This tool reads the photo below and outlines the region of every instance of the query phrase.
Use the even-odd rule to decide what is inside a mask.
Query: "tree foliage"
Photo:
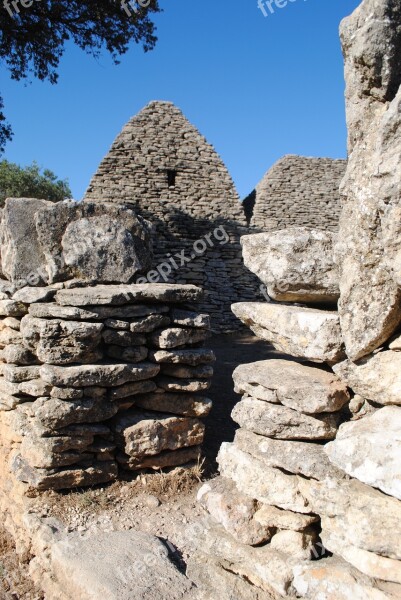
[[[151,50],[157,41],[154,24],[151,19],[151,13],[161,12],[157,0],[133,0],[129,3],[119,0],[33,0],[31,6],[24,8],[20,0],[5,0],[0,3],[0,59],[10,72],[12,79],[17,80],[36,78],[56,83],[58,78],[57,70],[67,41],[71,40],[87,53],[97,57],[104,48],[110,53],[115,63],[119,62],[118,57],[128,50],[130,42],[141,43],[145,51]],[[0,154],[4,149],[4,145],[13,135],[3,113],[3,102],[0,95]]]
[[[4,160],[0,162],[0,207],[3,207],[6,197],[24,197],[45,199],[55,202],[70,198],[72,194],[67,180],[58,180],[58,178],[51,170],[45,169],[42,174],[40,167],[35,162],[31,165],[26,167],[20,167],[19,165]]]

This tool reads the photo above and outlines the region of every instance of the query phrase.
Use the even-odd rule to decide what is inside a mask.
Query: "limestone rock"
[[[286,510],[308,514],[312,509],[306,495],[301,492],[299,485],[300,478],[295,475],[286,474],[280,470],[268,466],[262,461],[241,450],[233,444],[223,443],[220,449],[217,461],[219,465],[221,475],[234,481],[240,491],[266,504],[271,504]]]
[[[339,296],[339,277],[337,268],[334,263],[333,251],[334,234],[329,232],[307,229],[303,227],[290,227],[281,230],[245,236],[241,238],[242,251],[245,265],[266,285],[268,295],[276,301],[287,301],[313,303],[326,302],[336,302]]]
[[[185,465],[192,462],[199,462],[202,453],[200,446],[190,446],[171,451],[165,451],[156,455],[132,456],[132,457],[125,454],[118,454],[117,459],[124,469],[135,471],[145,469],[150,469],[157,470],[168,467],[173,467]]]
[[[258,508],[258,502],[250,497],[238,491],[235,484],[231,480],[220,477],[218,477],[206,483],[199,489],[197,496],[198,501],[235,539],[241,543],[249,545],[257,545],[269,541],[275,532],[274,528],[265,526],[254,518]]]
[[[17,331],[14,329],[6,327],[0,331],[0,347],[3,348],[11,344],[18,344],[22,343],[22,337],[19,331]]]
[[[100,283],[129,283],[138,272],[144,271],[151,266],[150,224],[139,216],[127,205],[110,204],[101,202],[93,203],[79,203],[65,200],[37,212],[36,217],[36,226],[41,247],[46,258],[46,268],[50,282],[62,281],[73,277],[89,280],[94,280]]]
[[[21,302],[18,302],[14,300],[8,300],[2,299],[4,300],[0,300],[0,316],[13,317],[20,317],[26,314],[28,310],[27,306]]]
[[[354,600],[394,600],[397,598],[391,594],[387,594],[376,587],[378,582],[363,574],[348,563],[337,557],[333,557],[325,558],[319,561],[307,564],[299,565],[294,568],[294,579],[293,584],[300,597],[312,600],[348,600],[351,598]]]
[[[22,458],[19,454],[12,461],[11,468],[17,479],[27,483],[41,491],[50,489],[57,490],[85,487],[102,483],[106,483],[116,479],[118,474],[117,464],[113,461],[93,461],[92,465],[84,468],[81,465],[79,468],[69,467],[61,469],[38,469],[30,467]]]
[[[21,332],[25,344],[30,350],[34,351],[41,362],[45,363],[61,365],[79,362],[83,363],[94,362],[103,357],[98,348],[101,341],[101,333],[103,329],[103,324],[72,321],[38,319],[27,315],[21,320]]]
[[[197,417],[201,418],[205,417],[209,414],[212,407],[212,401],[203,397],[189,394],[175,393],[165,393],[160,393],[141,395],[135,398],[135,405],[140,408],[153,411],[172,414],[189,417]]]
[[[136,346],[140,346],[146,344],[146,340],[145,336],[138,334],[133,333],[129,331],[123,331],[110,329],[106,328],[103,332],[102,337],[105,344],[110,345],[115,345],[125,347]]]
[[[210,380],[185,379],[169,377],[157,377],[157,385],[162,389],[168,392],[183,392],[192,393],[209,390],[211,384]]]
[[[15,292],[12,298],[14,301],[29,304],[40,302],[46,302],[53,299],[56,293],[57,289],[49,286],[47,287],[37,287],[35,288],[27,286],[22,288]]]
[[[118,306],[122,306],[136,302],[138,303],[146,301],[155,302],[168,302],[175,303],[196,302],[201,299],[203,293],[201,289],[193,285],[173,284],[134,284],[130,285],[118,285],[112,286],[98,285],[91,287],[87,287],[58,290],[56,297],[56,302],[62,306],[102,306],[107,305]],[[126,313],[122,311],[118,313],[107,308],[106,315],[117,318]],[[135,307],[129,307],[128,313],[135,317]]]
[[[330,461],[324,450],[326,446],[309,442],[280,440],[267,438],[244,429],[240,429],[236,431],[234,443],[239,449],[250,454],[256,458],[263,461],[267,466],[279,468],[287,472],[302,475],[306,477],[324,481],[327,477],[341,479],[344,477],[344,473],[333,465]]]
[[[99,386],[112,387],[122,385],[129,382],[145,380],[154,377],[159,372],[160,366],[149,363],[142,363],[137,365],[133,364],[110,364],[88,365],[66,367],[62,367],[50,365],[43,365],[41,368],[41,377],[45,382],[54,386],[69,387],[78,387]]]
[[[54,544],[51,549],[50,562],[52,570],[56,575],[58,584],[68,597],[83,600],[98,600],[102,598],[109,600],[131,600],[135,598],[143,600],[181,600],[190,599],[190,593],[194,586],[192,582],[179,572],[170,560],[167,547],[161,540],[146,533],[133,531],[119,531],[121,532],[100,533],[84,538],[74,534]]]
[[[399,178],[401,141],[400,134],[400,116],[401,92],[399,88],[400,6],[396,0],[365,0],[341,25],[341,36],[345,65],[348,135],[348,166],[342,186],[343,205],[336,256],[340,269],[340,292],[339,312],[347,354],[351,360],[356,361],[379,347],[394,333],[401,321],[401,290],[397,276],[399,272],[400,200],[401,183]]]
[[[23,346],[19,344],[13,344],[5,347],[2,353],[2,359],[7,363],[17,365],[29,365],[36,364],[38,361],[37,357],[29,350]]]
[[[41,377],[40,376],[40,366],[17,366],[13,364],[2,364],[1,367],[1,372],[6,381],[15,383],[19,383]]]
[[[198,551],[194,556],[190,556],[187,563],[187,576],[197,584],[203,594],[199,600],[213,600],[218,597],[221,600],[232,600],[236,598],[243,600],[277,600],[277,593],[264,591],[249,584],[247,580],[237,576],[228,569],[223,566],[218,560]]]
[[[314,528],[313,527],[301,532],[287,530],[278,532],[271,538],[271,547],[277,550],[301,560],[310,560],[314,557],[315,545],[318,541],[318,536]]]
[[[59,399],[64,400],[75,400],[83,398],[84,393],[82,389],[62,387],[55,387],[57,386],[51,388],[50,397]],[[87,394],[88,387],[86,391]]]
[[[213,375],[213,367],[206,365],[200,365],[195,367],[170,364],[166,364],[161,366],[161,374],[166,375],[171,377],[184,378],[191,378],[210,379]]]
[[[149,392],[153,392],[157,387],[154,381],[148,380],[144,380],[142,381],[133,382],[122,385],[118,387],[111,388],[108,392],[108,396],[110,400],[117,400],[122,399],[133,396],[145,394]]]
[[[331,364],[338,362],[344,357],[343,346],[340,329],[338,314],[334,312],[294,306],[269,303],[252,302],[232,304],[232,312],[259,337],[272,343],[274,347],[283,352],[316,362],[327,362]]]
[[[400,462],[401,448],[401,407],[389,406],[377,411],[372,415],[358,421],[343,424],[340,428],[335,441],[326,445],[325,450],[332,462],[348,474],[401,500],[401,466]]]
[[[341,556],[365,573],[362,559],[359,567],[356,560],[350,561],[351,547],[368,553],[379,558],[386,558],[398,563],[398,573],[401,565],[401,540],[399,534],[399,524],[401,516],[401,503],[396,499],[355,480],[328,480],[321,482],[299,479],[299,488],[310,503],[311,510],[321,516],[322,522],[322,541],[327,549]],[[380,575],[376,575],[372,569],[371,576],[386,579]],[[391,562],[390,568],[394,568]]]
[[[90,321],[99,319],[97,312],[71,306],[60,306],[55,303],[37,303],[39,304],[34,304],[29,307],[29,315],[36,318],[50,319],[57,318],[55,319],[71,320],[75,321],[84,320]]]
[[[216,359],[214,352],[212,350],[203,348],[192,348],[188,349],[159,350],[150,352],[149,358],[157,363],[178,364],[187,364],[192,366],[196,366],[202,364],[208,364],[214,362]]]
[[[170,314],[172,323],[178,325],[186,327],[203,328],[210,329],[210,318],[208,314],[202,314],[191,311],[180,309],[173,308]]]
[[[40,210],[54,205],[51,201],[29,198],[8,198],[5,203],[1,227],[1,250],[2,270],[7,279],[13,282],[18,282],[23,285],[37,286],[46,281],[45,258],[42,248],[40,244],[35,226],[35,215]]]
[[[296,559],[289,560],[288,556],[279,551],[275,550],[268,544],[255,548],[238,542],[220,526],[201,527],[201,523],[199,528],[194,528],[195,542],[200,551],[208,556],[216,558],[222,566],[227,568],[231,573],[235,573],[256,587],[256,591],[260,589],[273,594],[273,590],[281,597],[291,594],[293,574],[292,569],[297,563]]]
[[[125,362],[134,363],[138,363],[143,361],[147,358],[148,354],[148,350],[146,346],[136,346],[126,347],[110,345],[106,347],[105,352],[106,356],[110,358]]]
[[[136,333],[149,333],[159,328],[168,326],[170,323],[170,317],[166,315],[160,314],[154,314],[138,319],[132,321],[128,324],[128,328],[131,332]]]
[[[367,399],[381,405],[396,404],[401,404],[401,353],[390,351],[384,351],[364,358],[356,362],[349,360],[344,361],[334,367],[334,370],[341,379],[358,394]]]
[[[36,418],[45,429],[52,431],[74,424],[95,422],[102,422],[107,420],[116,415],[118,408],[116,404],[102,399],[91,399],[83,398],[79,402],[62,400],[55,398],[51,398],[43,397],[36,400],[32,407]]]
[[[330,413],[326,413],[315,415],[306,415],[286,407],[250,398],[244,397],[234,408],[231,415],[233,420],[243,428],[258,434],[279,439],[296,440],[310,439],[315,440],[329,440],[335,437],[338,425],[337,415]]]
[[[254,516],[255,520],[266,527],[273,529],[297,531],[303,531],[313,524],[319,521],[319,517],[312,515],[306,515],[284,510],[270,505],[264,504],[259,507]]]
[[[160,331],[156,331],[149,336],[151,343],[155,346],[162,349],[169,349],[179,347],[188,344],[194,344],[205,341],[209,337],[209,333],[205,330],[201,330],[186,328],[172,327]]]
[[[281,404],[298,411],[309,414],[338,411],[350,400],[346,385],[334,375],[324,370],[300,364],[296,362],[279,359],[270,359],[241,365],[234,370],[233,376],[236,393],[244,393],[258,399]]]
[[[167,450],[174,450],[184,447],[202,444],[205,426],[198,419],[172,416],[161,413],[149,413],[132,409],[116,417],[113,422],[113,430],[122,443],[126,454],[135,457],[154,455]]]

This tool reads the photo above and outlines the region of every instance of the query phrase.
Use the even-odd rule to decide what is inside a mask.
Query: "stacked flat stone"
[[[339,271],[333,260],[333,239],[322,232],[293,229],[246,237],[242,241],[246,262],[274,295],[292,299],[296,304],[271,302],[233,304],[233,312],[261,338],[270,341],[275,349],[287,355],[240,366],[233,373],[235,390],[243,396],[232,412],[232,418],[240,426],[232,443],[223,443],[218,458],[220,476],[202,487],[197,498],[212,517],[202,529],[198,556],[190,563],[189,576],[199,583],[203,580],[199,564],[205,559],[218,574],[226,568],[252,584],[249,597],[275,593],[282,597],[328,598],[345,599],[355,597],[385,600],[401,597],[401,548],[400,544],[401,500],[400,436],[401,430],[401,372],[400,335],[395,335],[373,354],[356,361],[348,357],[339,312],[323,309],[318,303],[330,304],[340,292]],[[361,302],[352,318],[366,319],[366,305]],[[327,558],[327,550],[335,555]]]
[[[265,232],[273,231],[287,227],[307,227],[338,232],[341,205],[339,188],[347,166],[346,160],[323,158],[315,158],[293,155],[286,155],[277,161],[267,172],[251,194],[244,201],[244,205],[249,212],[251,230]]]
[[[212,404],[206,395],[212,373],[213,352],[202,347],[209,334],[209,319],[207,315],[187,310],[185,306],[201,298],[201,290],[193,286],[149,285],[99,286],[70,289],[26,288],[13,295],[26,301],[22,302],[12,299],[0,301],[1,323],[0,339],[2,359],[0,385],[3,422],[20,443],[19,451],[14,457],[11,467],[19,479],[39,489],[58,489],[97,484],[116,479],[119,468],[133,470],[149,468],[155,469],[183,464],[198,459],[205,428],[200,419],[208,414]]]

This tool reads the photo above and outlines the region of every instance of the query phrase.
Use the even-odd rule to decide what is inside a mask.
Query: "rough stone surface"
[[[38,286],[46,280],[45,257],[39,241],[35,225],[35,214],[41,209],[53,206],[51,202],[44,200],[28,198],[8,198],[5,203],[1,225],[1,252],[2,270],[7,279],[14,283],[18,282],[20,287],[28,285]]]
[[[324,480],[328,477],[341,479],[344,475],[341,470],[335,467],[330,461],[324,451],[326,446],[309,442],[302,442],[272,439],[252,433],[243,429],[240,429],[236,431],[234,443],[241,450],[250,454],[256,458],[263,461],[267,466],[279,468],[287,472],[302,475],[309,478],[320,480]]]
[[[241,303],[232,305],[232,309],[235,315],[259,337],[272,343],[274,347],[283,352],[316,362],[322,362],[335,363],[340,361],[344,356],[339,320],[337,313],[328,311],[279,304],[255,302],[251,303]]]
[[[110,364],[88,365],[66,367],[62,367],[50,365],[43,365],[41,369],[41,376],[44,381],[54,386],[77,387],[83,387],[101,385],[107,387],[112,387],[122,385],[129,382],[150,379],[158,373],[160,366],[149,363],[142,363],[137,365],[131,364]]]
[[[238,491],[235,484],[231,480],[220,477],[218,477],[206,483],[199,489],[197,496],[198,501],[210,514],[214,518],[239,542],[248,545],[257,545],[270,540],[275,530],[273,527],[264,526],[261,522],[255,520],[255,514],[259,508],[259,503],[250,497]]]
[[[14,301],[29,304],[39,302],[45,302],[53,299],[56,293],[56,288],[48,287],[39,287],[33,288],[28,286],[20,289],[14,293],[12,297]]]
[[[335,441],[326,445],[325,450],[330,460],[338,467],[353,477],[401,500],[401,466],[400,462],[401,448],[401,407],[389,406],[377,411],[372,415],[355,422],[345,423],[340,427]]]
[[[323,230],[337,232],[341,206],[339,190],[340,182],[344,175],[347,164],[345,160],[335,160],[328,158],[316,158],[292,155],[286,155],[278,160],[267,172],[255,189],[244,202],[245,206],[251,203],[254,207],[249,216],[252,229],[256,231],[273,231],[293,226],[315,228]]]
[[[51,567],[56,576],[58,585],[69,597],[84,600],[98,600],[102,598],[109,600],[130,600],[137,598],[143,600],[185,600],[194,587],[193,583],[177,570],[170,560],[167,547],[161,540],[146,533],[130,531],[101,533],[85,538],[73,534],[52,546],[50,558]]]
[[[336,374],[351,388],[359,395],[380,405],[401,404],[401,353],[390,351],[384,351],[364,358],[356,362],[349,360],[342,362],[334,367]]]
[[[350,400],[346,385],[331,373],[320,369],[300,364],[296,362],[279,359],[270,359],[241,365],[234,370],[233,376],[236,392],[247,394],[255,398],[269,402],[282,404],[290,408],[309,414],[338,411]]]
[[[183,416],[192,417],[205,417],[210,413],[212,406],[212,401],[204,397],[186,394],[160,393],[148,394],[141,396],[135,397],[135,405],[143,409],[148,410],[165,413],[170,413]]]
[[[177,364],[187,364],[192,366],[196,366],[200,364],[208,364],[214,362],[216,359],[214,352],[209,349],[198,348],[194,349],[188,349],[160,350],[151,352],[149,356],[153,360],[158,363]]]
[[[99,283],[129,283],[136,274],[149,268],[151,263],[150,224],[140,217],[128,206],[103,203],[80,203],[64,200],[37,212],[36,217],[36,226],[41,247],[46,259],[46,268],[50,282],[62,281],[74,277],[85,280],[94,280]]]
[[[310,504],[305,495],[301,491],[299,486],[300,478],[295,475],[286,474],[280,470],[270,467],[260,460],[241,450],[233,444],[223,442],[218,457],[219,470],[222,476],[233,480],[240,491],[264,503],[273,505],[286,510],[308,514],[312,511]]]
[[[296,566],[294,569],[294,578],[293,585],[300,597],[312,600],[350,600],[351,597],[354,600],[395,600],[396,597],[381,590],[376,588],[377,581],[365,575],[338,557],[330,557],[313,563]]]
[[[347,354],[351,360],[356,360],[372,352],[390,337],[401,322],[401,290],[396,279],[399,269],[400,201],[401,184],[399,179],[401,138],[399,134],[401,95],[400,85],[399,50],[401,44],[400,17],[400,4],[395,0],[365,0],[341,25],[341,36],[345,65],[349,161],[342,187],[343,206],[336,256],[340,269],[340,291],[339,311]]]
[[[339,295],[339,281],[338,270],[334,263],[333,251],[334,234],[324,231],[290,227],[285,229],[271,232],[245,236],[241,238],[242,251],[245,265],[266,285],[268,296],[277,301],[287,301],[311,303],[328,302],[337,302]]]
[[[306,415],[286,407],[245,397],[234,407],[231,415],[233,420],[243,428],[261,435],[274,438],[292,440],[296,439],[327,440],[333,439],[336,434],[338,422],[335,415],[329,413],[314,415]]]
[[[203,441],[204,431],[204,425],[198,420],[193,418],[175,417],[161,413],[144,412],[132,409],[114,419],[113,428],[117,436],[124,440],[125,453],[129,456],[139,457],[147,455],[155,455],[167,450],[175,450],[183,447],[199,445]]]
[[[58,290],[56,297],[56,301],[62,306],[71,306],[75,307],[88,306],[101,306],[106,305],[119,306],[146,301],[171,302],[175,303],[196,302],[202,297],[202,290],[194,285],[182,285],[178,284],[174,285],[156,284],[135,284],[131,285],[117,285],[113,286],[99,285],[88,287]],[[132,312],[135,312],[135,306]]]

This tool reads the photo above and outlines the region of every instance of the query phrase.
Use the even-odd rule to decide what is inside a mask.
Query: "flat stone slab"
[[[346,385],[333,374],[318,368],[303,365],[297,362],[278,359],[270,359],[241,365],[234,370],[233,377],[236,392],[248,394],[254,398],[274,403],[279,403],[295,410],[309,414],[338,411],[349,401],[350,397]]]
[[[90,306],[105,305],[122,306],[127,304],[138,303],[146,301],[152,302],[167,302],[176,303],[197,302],[202,298],[203,292],[199,287],[192,285],[168,284],[133,284],[131,285],[99,285],[91,287],[81,287],[59,290],[56,296],[56,302],[62,306]]]
[[[165,350],[151,351],[149,357],[157,363],[174,364],[185,364],[195,366],[202,364],[206,364],[213,363],[216,359],[214,352],[212,350],[203,348],[195,349],[181,349]]]
[[[333,368],[335,372],[354,392],[367,399],[375,402],[381,405],[401,405],[401,353],[389,350],[370,355],[356,362],[349,360],[344,361],[334,366]]]
[[[59,586],[68,597],[83,600],[98,600],[102,598],[109,600],[132,600],[136,598],[143,600],[179,600],[187,598],[194,586],[192,582],[179,572],[170,560],[167,546],[159,539],[146,533],[131,531],[101,533],[84,538],[77,535],[70,535],[64,540],[54,543],[51,548],[50,566]]]
[[[307,415],[286,407],[250,398],[244,397],[234,408],[231,414],[232,419],[243,428],[263,436],[287,440],[330,440],[335,437],[338,426],[338,421],[335,413],[326,413],[315,415]]]
[[[326,446],[309,442],[280,440],[267,438],[242,429],[236,431],[234,442],[239,449],[250,454],[268,466],[282,469],[287,472],[302,475],[306,477],[324,481],[327,477],[341,479],[346,475],[339,469],[331,463],[324,450]]]
[[[384,492],[401,500],[401,407],[393,406],[387,406],[377,411],[373,414],[355,422],[344,423],[340,428],[335,440],[325,446],[325,450],[331,462],[344,471],[349,475]]]
[[[45,287],[31,287],[27,286],[20,289],[14,293],[12,298],[14,301],[21,302],[28,304],[40,302],[45,302],[53,299],[58,289],[49,286]]]
[[[314,303],[325,302],[336,302],[340,295],[338,270],[334,262],[334,256],[333,245],[335,237],[334,233],[317,230],[312,230],[302,227],[291,227],[282,230],[243,236],[241,241],[244,263],[266,285],[268,296],[277,301]]]
[[[159,365],[148,363],[134,364],[124,363],[122,364],[105,364],[62,367],[51,365],[43,365],[41,368],[41,377],[45,382],[54,386],[75,387],[101,386],[110,387],[119,386],[129,382],[138,381],[149,379],[156,375],[160,369]]]
[[[331,364],[338,362],[345,357],[340,328],[339,318],[336,312],[272,303],[250,302],[232,304],[231,308],[234,314],[259,337],[268,341],[277,349],[296,357],[300,357],[315,362],[327,362]]]
[[[144,394],[134,398],[135,406],[148,410],[165,413],[169,413],[182,416],[204,418],[210,413],[212,406],[212,401],[201,396],[179,393],[169,393]]]

